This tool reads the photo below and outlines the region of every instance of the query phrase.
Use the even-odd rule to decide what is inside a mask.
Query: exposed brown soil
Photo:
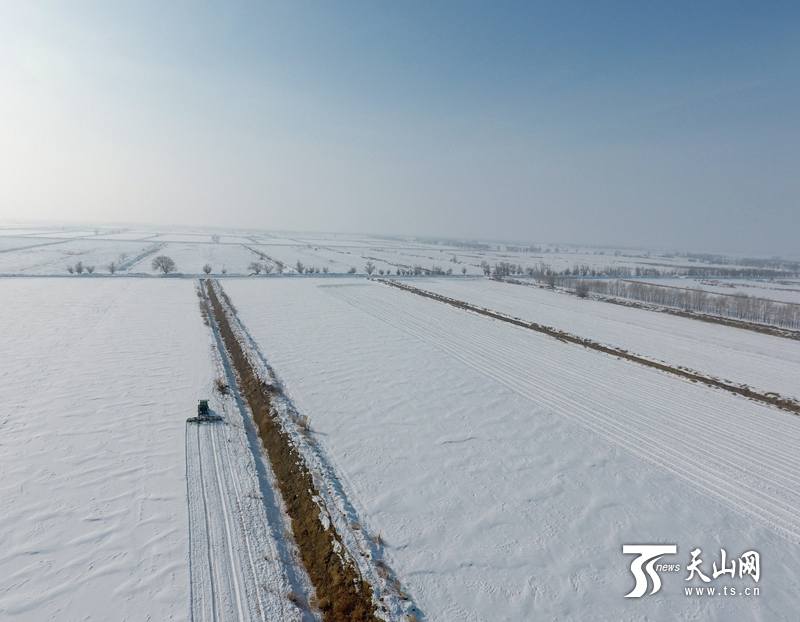
[[[333,526],[327,531],[320,520],[320,508],[313,498],[319,498],[311,475],[302,457],[271,411],[271,389],[263,384],[249,362],[209,281],[206,281],[206,289],[214,317],[219,327],[222,338],[238,377],[241,391],[252,412],[291,522],[293,535],[299,549],[301,558],[316,591],[316,603],[327,622],[373,622],[378,620],[374,613],[371,587],[360,575],[354,563],[335,551],[345,549]]]
[[[549,335],[562,341],[576,344],[628,360],[678,376],[714,387],[783,409],[794,414],[800,414],[800,402],[772,393],[762,393],[745,386],[736,385],[685,369],[668,365],[633,354],[623,349],[609,346],[548,326],[524,320],[503,314],[456,299],[391,280],[377,279],[382,283],[462,309],[470,311],[508,323]]]

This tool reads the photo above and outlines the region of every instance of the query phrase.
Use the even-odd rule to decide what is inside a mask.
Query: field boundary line
[[[696,372],[653,360],[618,347],[610,346],[549,326],[526,320],[413,286],[388,279],[373,279],[377,282],[452,306],[547,335],[565,343],[571,343],[620,358],[683,378],[693,382],[697,382],[773,406],[795,415],[800,415],[800,402],[771,392],[767,393],[754,390],[747,385],[741,386],[727,382]]]

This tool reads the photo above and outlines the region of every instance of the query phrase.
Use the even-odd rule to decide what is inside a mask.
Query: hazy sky
[[[548,2],[216,2],[25,2],[0,1],[0,218],[143,222],[464,236],[772,252],[796,252],[800,211],[800,4],[761,2]]]

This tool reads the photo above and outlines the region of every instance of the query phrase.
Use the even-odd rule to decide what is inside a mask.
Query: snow
[[[414,281],[415,286],[527,320],[550,326],[676,366],[682,366],[722,379],[791,397],[800,398],[800,349],[795,341],[732,327],[599,301],[581,299],[564,293],[533,287],[498,282],[486,279],[427,279]]]
[[[359,278],[224,278],[245,330],[285,387],[290,401],[275,400],[280,416],[308,415],[312,431],[293,435],[315,473],[321,500],[364,576],[383,591],[397,577],[430,622],[458,620],[584,619],[793,619],[800,577],[799,417],[717,390]],[[480,262],[551,263],[558,270],[577,264],[680,266],[686,259],[583,249],[536,254],[497,249],[477,251],[407,239],[359,235],[230,231],[187,229],[40,227],[0,227],[0,274],[23,275],[0,281],[0,405],[0,620],[71,620],[298,619],[289,592],[306,601],[313,592],[289,534],[289,524],[248,413],[238,397],[213,394],[213,379],[226,373],[210,328],[202,324],[192,279],[153,279],[150,254],[113,279],[67,277],[65,266],[80,261],[101,273],[124,252],[133,259],[159,242],[184,274],[197,274],[206,262],[232,276],[248,274],[255,248],[285,262],[290,273],[296,261],[335,273],[363,269],[367,259],[394,273],[397,263],[480,273]],[[736,383],[800,399],[800,351],[788,339],[479,278],[416,278],[414,285]],[[685,572],[663,575],[663,590],[640,600],[624,599],[633,582],[622,544],[676,542],[683,568],[693,547],[702,547],[706,573],[724,546],[731,557],[754,547],[763,557],[762,597],[753,599],[702,599],[683,596]],[[725,280],[735,288],[678,278],[674,283],[796,301],[793,281]],[[186,428],[199,397],[208,397],[225,424]],[[383,541],[391,578],[380,578],[375,556]]]
[[[202,325],[192,282],[139,279],[19,279],[0,280],[0,332],[3,336],[3,356],[0,360],[0,488],[0,619],[17,621],[62,620],[186,620],[188,608],[188,531],[184,450],[184,419],[193,412],[198,396],[209,393],[214,374],[207,327]]]
[[[49,238],[54,237],[70,239],[90,237],[94,236],[98,230],[86,228],[88,229],[51,229],[36,233],[31,234],[32,237],[42,237]]]
[[[152,241],[152,238],[156,238],[157,236],[153,231],[143,230],[127,230],[127,229],[111,233],[107,232],[102,233],[95,239],[111,240]]]
[[[48,232],[42,228],[36,227],[6,225],[0,225],[0,235],[7,236],[30,236],[36,234],[43,234]]]
[[[298,411],[308,416],[317,440],[331,460],[362,522],[385,539],[388,560],[429,620],[608,619],[793,619],[800,581],[795,570],[800,559],[800,496],[797,492],[799,418],[714,389],[374,283],[332,279],[267,279],[258,281],[227,280],[223,283],[241,318],[284,383]],[[685,568],[691,548],[703,548],[707,575],[722,546],[733,556],[753,547],[762,554],[761,598],[689,598],[683,595],[685,573],[662,574],[662,591],[637,601],[622,597],[631,590],[630,558],[621,554],[623,543],[678,543],[678,562]]]
[[[677,278],[639,279],[634,280],[665,286],[694,289],[701,289],[705,291],[729,295],[744,294],[748,296],[769,299],[777,301],[800,304],[800,284],[781,280],[776,281],[752,279]]]
[[[276,260],[282,261],[285,266],[285,272],[296,272],[295,264],[300,261],[307,267],[315,267],[321,270],[326,266],[331,273],[346,273],[351,266],[356,268],[358,272],[363,272],[364,260],[357,253],[352,255],[323,247],[315,246],[260,244],[252,244],[251,247]]]
[[[212,345],[218,378],[226,380],[229,390],[225,396],[215,391],[210,401],[213,414],[222,416],[224,423],[186,425],[187,491],[189,514],[189,563],[191,620],[228,619],[261,621],[278,620],[289,622],[302,620],[301,610],[287,596],[292,593],[307,602],[313,593],[310,580],[299,559],[299,554],[291,536],[291,523],[276,487],[274,474],[264,452],[251,414],[239,392],[236,379],[213,321],[209,326],[213,332]]]
[[[229,273],[244,274],[249,273],[248,265],[259,259],[256,255],[240,244],[202,242],[204,243],[169,242],[155,254],[170,256],[176,263],[177,271],[190,274],[201,274],[203,267],[206,263],[210,264],[214,274],[220,273],[224,267]],[[131,272],[147,272],[155,274],[158,270],[153,270],[151,263],[154,255],[150,255],[130,268]]]
[[[12,249],[20,248],[42,243],[42,241],[38,239],[25,236],[16,235],[14,236],[4,236],[0,237],[0,252],[8,251]]]
[[[98,273],[107,271],[107,265],[112,261],[119,262],[122,253],[132,256],[136,255],[152,244],[147,241],[116,241],[91,238],[87,239],[69,240],[30,237],[25,239],[30,243],[26,247],[0,253],[0,274],[53,275],[67,275],[66,267],[80,261],[86,266],[94,266]]]

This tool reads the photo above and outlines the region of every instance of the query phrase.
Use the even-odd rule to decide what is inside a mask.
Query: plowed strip
[[[357,622],[376,621],[370,585],[361,578],[353,562],[337,551],[345,550],[333,527],[326,529],[320,520],[320,508],[316,501],[319,496],[302,456],[271,412],[270,390],[264,386],[253,369],[231,327],[222,305],[209,281],[206,281],[206,288],[214,316],[240,382],[242,393],[252,412],[289,516],[292,522],[292,530],[304,565],[315,588],[318,605],[326,621],[339,622]]]

